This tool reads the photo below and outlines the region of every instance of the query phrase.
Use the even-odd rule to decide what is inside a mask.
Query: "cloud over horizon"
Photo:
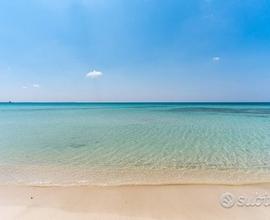
[[[96,79],[102,76],[104,74],[100,71],[93,70],[93,71],[88,72],[86,75],[87,79],[88,78]]]

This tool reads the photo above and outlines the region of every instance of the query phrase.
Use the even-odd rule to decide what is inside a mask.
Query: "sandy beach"
[[[142,220],[167,219],[196,220],[205,219],[209,220],[214,219],[224,220],[231,219],[259,219],[261,220],[270,218],[270,206],[263,204],[251,205],[253,199],[259,195],[270,195],[270,185],[266,184],[258,185],[234,186],[212,185],[179,185],[157,186],[130,186],[108,187],[79,186],[69,187],[44,187],[22,186],[0,186],[0,219],[7,220],[15,219],[18,220],[34,220],[38,219],[43,220],[48,219],[53,220],[64,219],[68,220],[75,219],[135,219]],[[250,203],[243,205],[235,203],[233,207],[229,208],[222,207],[220,203],[221,197],[225,191],[236,198],[242,195],[248,198]]]

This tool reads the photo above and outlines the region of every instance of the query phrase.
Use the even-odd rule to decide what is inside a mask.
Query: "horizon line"
[[[44,103],[53,103],[57,104],[57,103],[61,104],[75,103],[73,104],[79,103],[92,104],[99,103],[103,104],[102,103],[106,104],[107,103],[124,103],[122,104],[129,103],[244,103],[242,104],[247,103],[270,103],[270,101],[0,101],[0,104],[27,104],[27,103],[31,104],[40,103],[40,104]]]

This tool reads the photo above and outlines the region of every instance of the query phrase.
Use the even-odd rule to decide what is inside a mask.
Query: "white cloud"
[[[93,70],[94,71],[91,71],[85,75],[87,76],[85,77],[95,79],[100,77],[104,74],[103,73],[99,71]]]
[[[27,89],[27,86],[22,86],[22,89]]]
[[[38,84],[33,84],[33,87],[36,88],[40,88],[40,85]]]
[[[221,61],[220,60],[221,58],[217,56],[213,57],[212,56],[212,60],[215,62]]]

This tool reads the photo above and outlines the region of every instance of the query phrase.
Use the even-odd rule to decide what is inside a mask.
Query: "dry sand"
[[[220,196],[225,192],[229,192],[238,198],[239,196],[244,195],[251,200],[260,194],[270,195],[270,184],[263,184],[261,185],[231,186],[215,185],[180,185],[158,186],[131,186],[109,187],[78,187],[47,187],[13,186],[0,186],[0,220],[7,220],[13,219],[20,220],[64,220],[97,219],[101,220],[106,219],[110,220],[115,219],[124,220],[128,219],[147,220],[159,219],[178,220],[186,219],[191,220],[231,220],[235,219],[240,220],[245,220],[254,219],[259,220],[270,219],[270,206],[261,205],[260,207],[241,207],[236,204],[231,208],[223,208],[220,204]]]

